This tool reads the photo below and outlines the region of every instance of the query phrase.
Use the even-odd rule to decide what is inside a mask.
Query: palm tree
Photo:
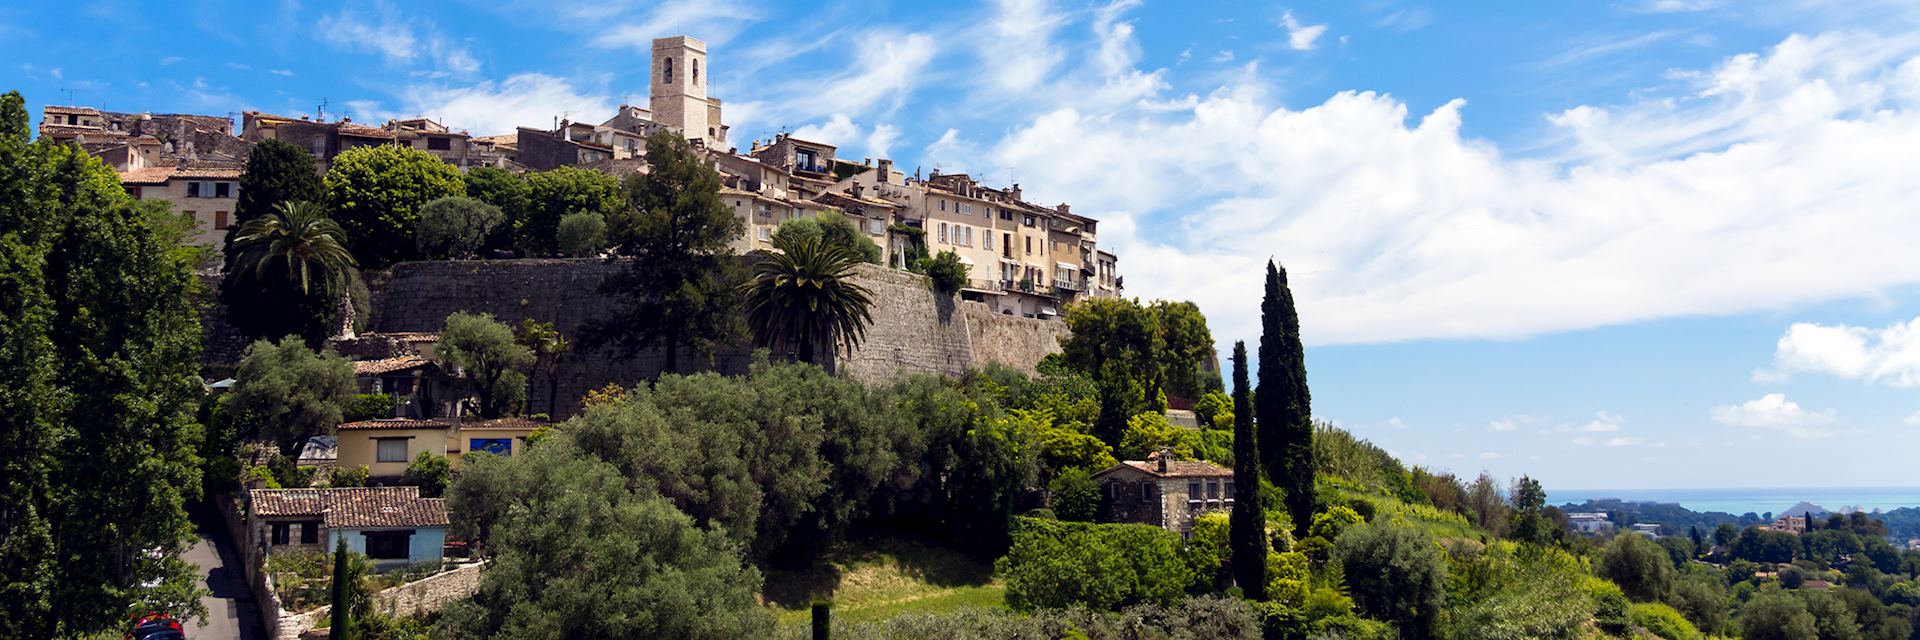
[[[358,265],[346,246],[346,233],[317,203],[291,200],[278,204],[271,213],[254,218],[243,225],[236,236],[235,243],[239,256],[235,263],[237,271],[262,281],[268,278],[270,270],[279,267],[277,275],[298,284],[301,295],[313,295],[317,284],[320,291],[330,293],[345,292],[350,270]]]
[[[871,321],[871,294],[867,289],[851,281],[852,272],[863,260],[845,247],[823,243],[819,238],[787,239],[774,240],[774,251],[763,254],[756,266],[754,277],[743,284],[749,321],[761,346],[791,345],[798,347],[798,360],[813,364],[816,346],[823,345],[837,353],[843,343],[849,351],[858,345]]]

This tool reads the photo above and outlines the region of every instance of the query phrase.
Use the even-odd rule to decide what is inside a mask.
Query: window
[[[1140,493],[1140,499],[1144,501],[1149,501],[1152,497],[1152,487],[1151,483],[1145,482],[1139,483]]]
[[[1012,212],[1005,209],[1000,209],[1000,219],[1009,221],[1013,220],[1013,216]]]
[[[960,226],[959,228],[962,233],[962,241],[959,243],[964,246],[972,246],[973,240],[973,228],[969,226]]]
[[[1207,485],[1207,498],[1210,500],[1216,500],[1220,498],[1220,485],[1219,481],[1209,481]]]
[[[938,227],[938,232],[937,236],[939,241],[943,243],[948,243],[948,225],[945,223],[940,223]]]
[[[692,83],[696,85],[699,84],[699,76],[700,72],[699,65],[699,60],[696,58],[690,60],[691,68],[691,74],[690,79]]]
[[[364,532],[366,555],[370,558],[378,560],[408,560],[410,539],[414,532],[410,530],[404,531]]]
[[[427,139],[427,148],[430,150],[450,150],[450,139],[446,138],[433,137]]]
[[[1011,233],[1003,233],[1002,238],[1003,255],[1006,257],[1012,257],[1012,250]]]
[[[946,200],[938,200],[939,209],[942,211],[946,211]]]
[[[408,462],[408,438],[376,438],[377,454],[377,462]]]
[[[664,75],[663,82],[668,83],[673,83],[674,61],[672,58],[664,58]]]
[[[229,227],[228,212],[224,211],[216,211],[214,214],[214,228],[217,230],[224,230]]]
[[[214,197],[219,198],[227,198],[232,197],[231,191],[232,183],[222,182],[214,183]]]
[[[799,166],[799,168],[811,171],[816,169],[816,156],[814,151],[807,149],[796,149],[796,162]]]
[[[473,438],[469,440],[468,452],[484,452],[501,456],[512,456],[513,443],[511,438]]]
[[[1023,223],[1025,226],[1032,227],[1036,225],[1035,218],[1031,215],[1023,215]]]
[[[191,198],[197,198],[202,197],[202,183],[198,182],[187,182],[187,192],[186,197]]]
[[[1032,248],[1032,239],[1030,236],[1024,238],[1025,242],[1025,251],[1027,255],[1031,255],[1033,253]]]
[[[78,115],[69,114],[67,117],[68,122],[66,123],[69,125],[78,125]]]
[[[316,137],[317,138],[312,139],[310,144],[312,156],[320,157],[324,156],[326,148],[325,139]]]
[[[290,543],[290,523],[271,523],[271,545],[285,545]]]
[[[318,544],[318,528],[319,523],[315,522],[300,522],[301,530],[300,540],[301,544]]]
[[[989,251],[993,250],[993,239],[990,231],[984,234],[983,243],[983,248]]]
[[[1232,480],[1224,481],[1224,498],[1228,500],[1234,499],[1235,495],[1235,490],[1234,483]]]
[[[759,239],[763,241],[770,241],[770,229],[767,227],[761,227],[759,230]]]
[[[1188,482],[1188,500],[1197,500],[1201,498],[1201,484],[1198,480]]]

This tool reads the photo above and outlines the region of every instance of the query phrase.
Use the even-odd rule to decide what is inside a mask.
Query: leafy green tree
[[[1195,403],[1194,410],[1197,418],[1204,427],[1227,430],[1235,430],[1235,405],[1232,397],[1221,391],[1213,391],[1204,395]]]
[[[522,246],[532,255],[549,255],[565,250],[559,244],[561,221],[569,215],[582,214],[599,215],[603,221],[618,214],[623,207],[620,181],[607,173],[570,166],[561,166],[551,170],[528,174],[525,179],[528,186],[527,213],[519,230]]]
[[[1637,602],[1661,601],[1672,586],[1674,571],[1673,564],[1664,550],[1644,536],[1636,534],[1617,535],[1603,551],[1596,565],[1598,575],[1619,584],[1629,598]]]
[[[1667,554],[1669,560],[1677,571],[1684,571],[1694,554],[1694,548],[1687,538],[1676,536],[1664,536],[1655,540],[1655,544]]]
[[[1153,412],[1145,412],[1134,416],[1129,420],[1116,451],[1121,458],[1133,460],[1145,460],[1149,454],[1170,450],[1177,459],[1193,459],[1196,440],[1196,432],[1174,426],[1169,422],[1164,414]]]
[[[1235,581],[1250,600],[1266,600],[1265,557],[1270,553],[1271,547],[1266,537],[1265,513],[1261,491],[1257,435],[1249,386],[1247,356],[1244,341],[1235,341],[1232,357],[1233,397],[1235,503],[1232,512],[1232,565]]]
[[[1717,635],[1725,628],[1730,618],[1727,593],[1721,582],[1715,577],[1689,577],[1678,580],[1666,600],[1667,604],[1679,611],[1697,628],[1704,632]]]
[[[947,295],[952,295],[965,286],[968,281],[971,267],[963,262],[958,254],[951,250],[945,250],[930,258],[924,259],[920,271],[928,276],[935,291]]]
[[[769,636],[773,617],[754,598],[761,579],[757,570],[741,561],[740,547],[722,531],[703,528],[667,500],[636,487],[611,463],[580,455],[569,443],[549,441],[512,458],[479,460],[474,468],[526,466],[567,482],[533,482],[503,496],[489,538],[493,560],[473,597],[444,608],[436,634],[448,637],[581,637],[722,639]],[[469,473],[463,472],[459,484],[466,484]]]
[[[396,396],[385,394],[353,394],[345,404],[342,412],[341,423],[393,417],[398,403]],[[223,397],[232,397],[231,394]]]
[[[223,244],[223,252],[228,258],[227,269],[232,270],[231,258],[237,254],[234,243],[240,228],[253,219],[270,214],[282,204],[289,202],[321,202],[324,197],[324,188],[313,158],[307,151],[284,141],[269,139],[258,142],[250,148],[238,185],[237,201],[232,222]]]
[[[457,169],[425,151],[390,145],[376,145],[350,149],[336,156],[324,179],[327,207],[332,217],[346,231],[347,247],[364,265],[376,268],[419,257],[416,234],[421,206],[438,198],[465,195],[466,191],[462,177]]]
[[[550,322],[539,322],[527,318],[514,328],[516,342],[531,351],[534,356],[534,370],[544,375],[548,383],[546,410],[549,415],[557,415],[557,390],[558,382],[555,376],[558,361],[572,350],[572,343]],[[533,382],[529,376],[529,386]]]
[[[351,363],[330,349],[317,353],[289,335],[277,344],[266,340],[254,341],[245,352],[235,376],[236,382],[231,393],[230,409],[243,435],[271,438],[283,455],[293,455],[310,437],[327,434],[340,422],[355,393],[353,369]]]
[[[622,298],[622,306],[612,317],[593,325],[589,335],[595,343],[613,345],[629,355],[643,348],[659,348],[665,358],[665,371],[676,372],[682,349],[709,356],[717,344],[732,342],[743,334],[742,323],[735,312],[738,302],[735,285],[744,279],[730,246],[742,232],[743,223],[717,194],[721,182],[715,169],[678,134],[663,130],[647,138],[648,173],[625,181],[626,208],[609,219],[611,239],[618,253],[635,258],[632,267],[603,283],[602,290]]]
[[[1362,524],[1350,527],[1336,540],[1333,552],[1358,608],[1369,616],[1392,622],[1415,637],[1429,637],[1446,599],[1447,566],[1442,553],[1428,532],[1412,527]]]
[[[470,259],[476,255],[494,229],[506,221],[505,214],[497,207],[477,199],[465,196],[449,196],[430,201],[420,207],[416,235],[420,256],[432,258]]]
[[[477,167],[468,171],[465,177],[466,195],[496,207],[503,213],[505,220],[491,230],[483,246],[485,252],[508,251],[514,249],[520,230],[525,224],[530,204],[531,189],[526,180],[517,173],[497,167]]]
[[[1545,513],[1545,505],[1546,493],[1538,481],[1527,476],[1523,476],[1515,482],[1511,493],[1513,513],[1510,536],[1517,540],[1539,544],[1550,543],[1557,528]]]
[[[1497,483],[1490,474],[1483,471],[1476,479],[1472,485],[1466,489],[1468,514],[1477,525],[1496,535],[1505,535],[1511,512],[1511,508]]]
[[[1160,300],[1153,303],[1148,307],[1155,316],[1155,325],[1159,335],[1156,343],[1158,350],[1153,357],[1161,366],[1164,382],[1162,386],[1167,394],[1189,399],[1201,398],[1206,393],[1219,391],[1222,387],[1218,372],[1206,370],[1210,362],[1214,362],[1214,341],[1205,319],[1195,303],[1184,301],[1179,302]]]
[[[518,342],[512,329],[485,313],[457,312],[448,316],[437,345],[437,354],[443,365],[459,372],[476,396],[481,417],[496,418],[508,414],[523,403],[527,380],[523,370],[535,363],[535,352]]]
[[[794,241],[813,239],[828,245],[844,248],[863,262],[879,264],[883,251],[867,234],[863,232],[843,213],[829,208],[816,217],[793,218],[782,222],[774,232],[774,241],[784,237]]]
[[[451,478],[450,463],[445,456],[432,451],[422,451],[409,464],[402,475],[401,484],[418,487],[421,496],[429,498],[439,498],[444,494]]]
[[[1114,610],[1129,604],[1146,603],[1171,604],[1194,579],[1179,536],[1154,526],[1135,524],[1092,524],[1016,518],[1012,548],[996,564],[996,572],[1005,578],[1007,605],[1021,611],[1082,605],[1095,610]]]
[[[816,363],[816,351],[823,348],[828,354],[838,354],[844,344],[849,352],[860,343],[871,320],[871,291],[853,281],[858,258],[841,246],[826,244],[817,239],[796,240],[791,237],[774,239],[774,252],[763,254],[755,266],[753,278],[742,285],[748,319],[760,346],[776,348],[797,348],[798,360],[807,363]]]
[[[1803,601],[1785,592],[1773,591],[1759,594],[1741,608],[1739,619],[1740,637],[1746,640],[1805,640],[1819,637],[1816,620],[1807,608]]]
[[[1715,528],[1713,538],[1716,545],[1731,548],[1732,544],[1739,538],[1739,529],[1732,524],[1726,523],[1722,523]]]
[[[202,337],[194,298],[198,282],[169,222],[150,218],[151,208],[136,207],[111,169],[77,147],[45,141],[29,143],[24,99],[12,92],[0,97],[0,487],[7,497],[0,501],[0,616],[7,620],[2,636],[26,638],[79,637],[117,630],[133,605],[154,605],[202,616],[191,567],[178,558],[192,537],[183,502],[198,494],[200,429],[193,421],[200,396],[198,370]]]
[[[594,257],[604,250],[606,243],[606,225],[604,216],[596,213],[581,212],[568,214],[562,217],[558,225],[555,244],[561,254],[570,257]]]
[[[1052,510],[1062,520],[1068,521],[1091,522],[1097,517],[1101,501],[1100,489],[1085,469],[1069,468],[1056,475],[1047,485],[1052,497]]]
[[[1260,433],[1261,459],[1266,473],[1284,493],[1284,500],[1299,537],[1303,538],[1316,506],[1311,406],[1298,320],[1293,297],[1288,286],[1285,270],[1269,260],[1262,309],[1262,333],[1259,351],[1259,385],[1255,392]]]
[[[222,298],[228,309],[228,319],[248,338],[273,338],[291,333],[300,335],[311,345],[319,345],[333,334],[341,300],[356,277],[356,258],[347,250],[345,233],[317,204],[301,201],[281,202],[273,211],[252,219],[240,228],[232,242],[233,264],[223,283]]]

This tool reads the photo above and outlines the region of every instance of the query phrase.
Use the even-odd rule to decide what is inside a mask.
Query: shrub
[[[1443,555],[1431,536],[1422,529],[1374,524],[1360,524],[1348,528],[1335,542],[1334,553],[1357,605],[1368,616],[1393,622],[1406,632],[1422,637],[1430,634],[1445,599],[1446,568]]]
[[[1179,536],[1156,527],[1136,524],[1112,524],[1104,525],[1016,518],[1013,527],[1011,549],[996,562],[996,570],[1007,581],[1006,599],[1009,606],[1022,611],[1080,605],[1099,610],[1114,610],[1125,605],[1147,602],[1165,604],[1173,602],[1193,580],[1193,573],[1182,554],[1183,546]]]
[[[395,396],[384,394],[355,394],[349,398],[342,413],[342,422],[354,422],[373,419],[394,417],[397,400]]]
[[[1630,602],[1618,585],[1605,579],[1590,577],[1584,583],[1583,588],[1595,606],[1594,621],[1601,630],[1614,635],[1619,635],[1625,632],[1630,622],[1629,612]]]
[[[1123,459],[1141,460],[1150,454],[1165,449],[1171,449],[1177,459],[1193,459],[1195,432],[1172,425],[1162,413],[1148,411],[1135,415],[1128,419],[1116,453]]]
[[[422,497],[435,498],[441,497],[450,481],[450,464],[444,456],[432,451],[422,451],[406,468],[401,479],[401,484],[417,486]]]
[[[960,256],[952,250],[946,250],[931,258],[925,260],[923,270],[930,279],[935,290],[940,293],[950,295],[956,292],[965,285],[969,277],[970,268],[960,260]]]
[[[422,255],[431,258],[467,259],[473,257],[496,228],[506,220],[506,215],[496,206],[465,196],[448,196],[429,201],[420,207],[416,227],[416,242]]]
[[[1630,599],[1637,602],[1661,601],[1671,586],[1674,570],[1667,552],[1644,536],[1636,534],[1622,534],[1615,537],[1602,553],[1596,570],[1599,575],[1615,582]]]
[[[1049,482],[1049,488],[1053,498],[1053,509],[1061,520],[1091,522],[1097,516],[1101,501],[1100,489],[1086,470],[1078,468],[1069,468],[1062,471]]]
[[[557,225],[555,244],[563,254],[569,257],[591,257],[599,254],[606,247],[606,221],[602,214],[594,212],[576,212],[561,217]]]
[[[1315,516],[1309,530],[1309,537],[1318,537],[1328,540],[1335,540],[1347,527],[1364,522],[1364,518],[1354,510],[1348,507],[1335,505]]]
[[[365,487],[369,474],[369,469],[367,465],[359,465],[351,467],[337,468],[333,472],[328,482],[329,487]]]
[[[1666,640],[1703,640],[1703,634],[1675,609],[1664,604],[1656,603],[1641,603],[1632,605],[1629,611],[1629,616],[1633,624],[1653,633]]]
[[[1815,619],[1801,600],[1788,593],[1779,591],[1769,591],[1756,596],[1741,609],[1739,620],[1740,637],[1746,640],[1799,640],[1819,637]]]
[[[1210,428],[1231,431],[1233,424],[1234,405],[1231,397],[1222,392],[1214,391],[1203,396],[1195,403],[1193,410],[1202,426]]]
[[[1675,584],[1666,602],[1685,616],[1696,628],[1708,633],[1718,633],[1725,627],[1729,619],[1727,592],[1717,579],[1708,576],[1683,580]]]

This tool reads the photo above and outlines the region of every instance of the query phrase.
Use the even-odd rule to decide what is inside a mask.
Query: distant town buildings
[[[1566,514],[1571,528],[1576,532],[1583,534],[1596,535],[1602,535],[1612,532],[1615,528],[1608,515],[1603,512],[1577,512]]]
[[[232,223],[242,166],[252,144],[275,139],[308,151],[322,172],[342,153],[363,146],[394,145],[425,151],[458,168],[497,167],[515,171],[545,171],[568,165],[623,176],[644,173],[646,137],[661,130],[677,132],[695,145],[722,176],[721,198],[746,223],[733,248],[742,253],[767,249],[782,222],[837,211],[886,251],[883,262],[895,268],[910,268],[909,256],[954,252],[970,272],[961,297],[985,303],[993,312],[1036,318],[1057,318],[1066,304],[1087,297],[1118,297],[1125,293],[1116,252],[1099,244],[1097,218],[1073,211],[1068,204],[1041,205],[1028,201],[1020,184],[994,188],[967,174],[900,170],[887,158],[840,159],[834,145],[781,133],[768,140],[752,140],[744,153],[732,146],[720,99],[708,94],[708,45],[685,35],[653,40],[647,107],[624,104],[598,125],[556,114],[549,126],[533,123],[503,134],[475,136],[428,118],[394,119],[375,125],[322,114],[291,116],[254,111],[241,112],[238,136],[229,117],[175,114],[126,114],[73,106],[46,106],[40,129],[42,137],[78,145],[112,165],[135,198],[165,201],[195,218],[200,243],[218,244]]]

